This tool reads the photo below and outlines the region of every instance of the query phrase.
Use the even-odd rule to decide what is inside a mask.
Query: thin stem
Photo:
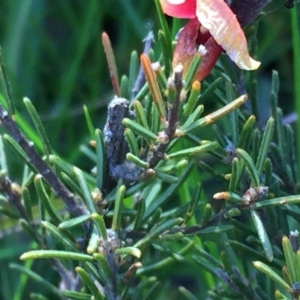
[[[141,89],[145,83],[145,75],[142,67],[140,67],[138,75],[135,82],[134,86],[132,90],[132,99],[134,99],[137,94]],[[144,40],[145,45],[144,46],[143,52],[144,54],[148,54],[154,43],[154,36],[152,31],[150,31],[147,36]]]
[[[230,210],[234,208],[243,209],[248,209],[252,206],[247,206],[240,204],[231,204],[233,205],[229,205],[211,218],[209,221],[204,224],[198,224],[196,225],[183,228],[177,228],[167,231],[162,235],[168,234],[172,234],[176,233],[181,232],[185,235],[188,234],[196,234],[201,230],[208,228],[217,224],[223,220],[225,216]]]
[[[33,143],[29,142],[21,132],[17,125],[10,117],[5,109],[0,105],[0,119],[3,126],[20,146],[28,156],[29,161],[44,178],[53,189],[58,197],[62,199],[66,205],[68,210],[72,215],[76,216],[80,216],[86,214],[86,208],[82,204],[78,204],[75,200],[73,195],[66,187],[58,178],[42,159],[35,149]]]
[[[52,261],[54,269],[58,272],[62,280],[63,284],[67,290],[79,291],[82,286],[79,280],[79,279],[78,275],[74,274],[73,272],[66,269],[59,259],[53,259]]]
[[[181,69],[178,71],[175,70],[174,75],[174,84],[176,92],[175,100],[173,104],[169,107],[168,116],[168,126],[165,130],[165,134],[167,135],[169,140],[168,143],[160,143],[157,147],[153,152],[153,154],[149,161],[149,165],[152,169],[163,157],[165,153],[170,141],[174,138],[174,136],[178,123],[178,112],[180,101],[181,93],[183,85],[182,80],[182,71]]]
[[[173,104],[170,108],[168,112],[168,121],[169,125],[166,129],[166,134],[170,137],[168,138],[173,138],[176,129],[178,124],[178,112],[180,101],[181,92],[183,87],[182,78],[182,72],[176,72],[175,70],[174,75],[174,82],[176,91],[176,95],[175,100]]]
[[[20,194],[17,190],[13,188],[11,181],[7,178],[0,178],[0,190],[4,192],[7,195],[9,203],[10,203],[16,208],[19,213],[21,218],[26,219],[24,220],[29,221],[24,207],[22,203],[21,204],[21,199]]]

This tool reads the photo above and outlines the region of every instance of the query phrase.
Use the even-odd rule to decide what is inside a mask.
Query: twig
[[[193,226],[182,228],[176,228],[166,232],[163,234],[171,234],[181,232],[184,234],[197,234],[199,231],[217,224],[225,218],[227,213],[231,210],[237,208],[238,210],[245,209],[252,209],[257,201],[260,201],[266,198],[269,190],[269,188],[265,186],[261,186],[256,188],[249,188],[244,194],[240,202],[232,204],[228,204],[225,208],[221,210],[206,223],[198,224]],[[218,194],[214,194],[214,199],[227,199],[223,196],[219,198],[215,196]],[[219,193],[222,194],[224,193]]]
[[[107,231],[108,237],[107,235],[107,240],[100,238],[100,245],[105,256],[110,270],[111,276],[111,280],[109,284],[106,284],[105,289],[105,293],[108,299],[109,300],[119,300],[117,293],[118,272],[117,259],[115,252],[115,250],[121,246],[121,244],[120,240],[119,240],[116,232],[111,229]]]
[[[17,125],[11,118],[6,110],[0,105],[0,120],[3,126],[9,133],[14,139],[22,148],[27,155],[30,162],[36,169],[45,179],[48,183],[53,189],[57,196],[63,200],[66,205],[67,209],[71,214],[75,216],[79,216],[83,215],[87,213],[86,208],[82,204],[78,204],[75,200],[73,195],[66,187],[58,178],[42,159],[35,149],[33,143],[30,143],[21,132]]]
[[[181,93],[183,85],[182,80],[182,68],[179,69],[181,70],[174,71],[174,85],[176,90],[176,94],[174,103],[169,107],[168,116],[168,126],[165,130],[164,133],[168,138],[168,142],[166,143],[160,143],[157,147],[157,148],[153,150],[152,156],[149,161],[149,165],[152,169],[162,158],[165,153],[170,141],[174,138],[175,133],[178,123],[178,110],[180,102]]]
[[[62,290],[64,289],[68,290],[79,291],[81,287],[81,284],[78,275],[75,274],[71,271],[67,270],[61,262],[57,259],[52,259],[53,267],[59,274],[62,280],[61,284],[61,288]]]
[[[198,224],[196,225],[183,228],[175,228],[165,232],[163,235],[172,234],[176,233],[181,232],[186,235],[187,234],[197,234],[199,231],[217,224],[223,219],[227,212],[234,208],[242,208],[246,209],[246,207],[238,204],[232,204],[234,205],[229,205],[218,213],[207,222],[204,224]]]
[[[296,123],[296,122],[298,118],[296,113],[294,112],[291,113],[283,117],[283,125],[289,125],[295,123]]]
[[[104,193],[111,191],[115,187],[118,180],[123,179],[127,182],[132,182],[137,180],[142,171],[140,168],[126,161],[126,153],[128,153],[129,149],[127,142],[124,137],[124,126],[121,121],[125,118],[133,119],[134,114],[129,108],[129,101],[123,98],[115,97],[108,106],[108,111],[106,123],[103,132],[105,146],[107,170],[107,175],[105,183]]]
[[[14,189],[11,182],[8,178],[0,178],[0,191],[3,191],[7,195],[9,203],[10,203],[16,208],[20,215],[20,217],[28,221],[28,218],[24,207],[21,202],[21,200],[20,193],[16,190],[18,189]]]
[[[182,76],[182,67],[180,66],[178,70],[175,67],[174,74],[174,83],[176,91],[176,94],[175,101],[169,109],[168,114],[168,121],[169,125],[166,129],[166,134],[170,137],[168,138],[173,138],[178,124],[178,111],[180,102],[181,92],[183,87]]]
[[[137,94],[145,83],[145,77],[144,72],[142,67],[140,67],[138,75],[133,88],[132,91],[132,99],[134,99]],[[147,36],[144,40],[145,44],[143,51],[144,54],[148,54],[154,42],[154,36],[152,31],[150,31]]]

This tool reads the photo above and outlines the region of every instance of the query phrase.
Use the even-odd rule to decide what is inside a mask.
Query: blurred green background
[[[53,148],[58,154],[70,162],[89,170],[91,165],[79,150],[80,144],[88,142],[89,136],[83,113],[82,106],[87,105],[96,126],[102,129],[105,122],[106,106],[113,96],[106,62],[101,43],[101,32],[106,31],[111,39],[115,54],[120,75],[128,73],[130,52],[135,49],[141,54],[143,47],[142,41],[151,28],[156,36],[159,26],[155,6],[152,0],[36,0],[0,0],[0,42],[13,94],[14,103],[19,113],[27,120],[27,114],[22,100],[25,96],[31,99],[40,115]],[[268,104],[272,69],[278,70],[280,77],[280,104],[285,114],[293,112],[295,104],[293,100],[293,71],[290,11],[284,8],[284,0],[273,0],[265,9],[266,14],[262,18],[258,33],[258,51],[257,58],[263,63],[258,72],[258,92],[262,107],[263,114],[268,115]],[[19,255],[26,249],[27,239],[20,235],[13,239],[4,232],[0,232],[0,299],[12,299],[14,290],[19,278],[19,273],[8,269],[9,262],[18,260]],[[17,163],[13,159],[11,172],[17,179],[19,170]],[[45,265],[46,273],[51,271]]]
[[[68,156],[74,162],[78,157],[78,145],[85,136],[86,130],[82,110],[83,103],[88,106],[96,124],[102,128],[104,121],[103,116],[106,109],[106,105],[112,96],[111,87],[104,54],[101,43],[101,34],[104,30],[110,35],[116,53],[117,61],[121,74],[128,71],[130,51],[136,48],[139,52],[143,49],[142,41],[153,24],[157,23],[154,3],[150,1],[130,1],[126,0],[104,1],[56,1],[32,0],[16,1],[0,1],[0,40],[14,96],[16,108],[20,111],[25,110],[21,99],[25,96],[31,99],[40,114],[49,135],[51,143],[60,154]]]

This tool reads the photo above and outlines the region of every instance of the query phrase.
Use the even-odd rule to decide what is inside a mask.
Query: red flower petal
[[[213,37],[207,35],[207,33],[202,33],[200,29],[201,25],[196,17],[195,19],[189,21],[184,27],[180,33],[178,41],[176,46],[174,50],[172,66],[174,67],[180,64],[183,66],[184,74],[185,75],[187,71],[194,56],[198,50],[198,41],[200,40],[205,41],[204,45],[206,50],[206,54],[202,56],[202,60],[194,79],[200,81],[204,79],[210,72],[214,66],[218,58],[221,54],[223,50],[221,46],[217,44]]]
[[[173,55],[173,60],[172,64],[175,68],[178,64],[182,64],[185,73],[187,71],[191,61],[197,51],[198,46],[196,41],[199,33],[200,24],[197,18],[193,18],[183,28],[180,33]]]
[[[160,0],[163,12],[168,15],[174,17],[191,19],[196,17],[196,0]]]
[[[206,43],[205,42],[206,53],[203,57],[202,55],[202,60],[199,67],[194,79],[195,80],[202,81],[211,71],[219,57],[223,51],[222,47],[217,43],[213,37],[210,37]]]
[[[256,69],[260,66],[260,62],[256,61],[250,57],[247,46],[247,42],[243,31],[240,26],[240,25],[235,16],[227,4],[222,0],[197,0],[197,12],[196,12],[199,22],[206,28],[207,28],[218,44],[225,50],[227,54],[241,69],[250,70]]]

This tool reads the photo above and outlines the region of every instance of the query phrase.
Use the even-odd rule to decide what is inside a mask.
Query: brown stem
[[[182,80],[182,71],[178,72],[174,72],[174,84],[176,91],[176,95],[174,103],[169,107],[168,116],[168,126],[165,130],[165,134],[167,135],[169,139],[169,143],[161,143],[154,149],[151,157],[149,161],[149,167],[152,168],[160,161],[162,160],[170,141],[174,138],[175,133],[178,123],[178,112],[180,101],[181,93],[183,85]]]
[[[53,189],[58,197],[62,199],[66,205],[68,210],[72,215],[76,216],[80,216],[87,213],[85,208],[82,204],[78,204],[75,200],[73,195],[59,179],[43,160],[35,149],[33,144],[29,142],[21,132],[17,125],[11,118],[6,110],[0,105],[0,121],[3,126],[21,147],[27,155],[29,161],[44,178]]]
[[[132,89],[132,94],[131,96],[133,100],[145,83],[145,75],[142,67],[140,67],[139,72],[137,77],[133,88]],[[154,36],[152,31],[150,31],[147,36],[144,40],[144,47],[143,52],[144,54],[148,54],[153,45],[154,41]]]
[[[11,181],[7,178],[0,178],[0,191],[2,191],[6,194],[8,198],[8,202],[10,203],[16,208],[20,215],[20,217],[28,221],[28,218],[24,207],[21,202],[21,198],[19,193],[17,190],[13,189]]]

